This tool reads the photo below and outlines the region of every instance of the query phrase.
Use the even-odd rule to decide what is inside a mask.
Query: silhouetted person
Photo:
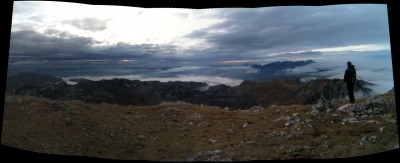
[[[345,72],[344,76],[344,80],[347,84],[348,92],[351,104],[355,102],[354,97],[354,86],[356,79],[356,71],[354,66],[351,62],[347,62],[348,67]]]

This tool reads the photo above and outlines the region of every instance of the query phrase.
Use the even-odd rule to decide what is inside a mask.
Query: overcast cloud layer
[[[255,64],[266,64],[274,61],[289,60],[315,60],[316,64],[286,71],[287,75],[302,73],[310,75],[310,79],[318,77],[342,77],[345,63],[350,59],[357,67],[361,77],[385,85],[385,89],[393,86],[393,81],[387,11],[386,5],[378,4],[335,5],[314,7],[300,6],[270,7],[245,9],[237,8],[209,9],[151,9],[117,6],[100,6],[60,2],[46,2],[18,1],[14,3],[9,60],[9,70],[13,72],[31,70],[35,69],[48,72],[59,72],[60,76],[126,75],[132,73],[143,79],[172,79],[171,76],[179,76],[183,79],[188,76],[192,79],[200,79],[192,76],[202,76],[200,80],[207,79],[226,81],[231,78],[230,84],[243,80],[245,75],[237,75],[238,73],[245,74],[258,73],[248,65]],[[319,69],[327,69],[323,75]]]

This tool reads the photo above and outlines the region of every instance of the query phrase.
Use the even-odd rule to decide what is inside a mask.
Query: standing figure
[[[348,67],[345,72],[344,76],[344,80],[347,84],[347,86],[350,102],[353,103],[355,102],[354,95],[354,86],[356,79],[356,70],[354,66],[350,61],[348,62],[347,63]]]

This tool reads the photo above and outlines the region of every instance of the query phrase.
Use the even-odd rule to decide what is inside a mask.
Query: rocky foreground
[[[282,159],[298,159],[343,158],[368,155],[392,150],[399,147],[399,143],[395,101],[393,91],[382,95],[358,99],[355,105],[346,105],[345,101],[319,99],[315,105],[272,105],[266,108],[257,106],[244,110],[232,110],[228,107],[224,108],[203,105],[191,104],[179,101],[175,102],[163,102],[158,105],[144,106],[123,105],[102,103],[100,104],[86,103],[76,100],[52,100],[30,96],[12,95],[6,95],[4,111],[2,145],[47,154],[87,156],[101,158],[142,160],[159,161],[236,161]]]

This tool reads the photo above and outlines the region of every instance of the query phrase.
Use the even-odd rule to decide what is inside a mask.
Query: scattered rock
[[[295,147],[290,147],[287,151],[287,153],[293,153],[295,151]]]
[[[380,133],[383,133],[384,127],[382,127],[379,129]]]
[[[305,119],[306,124],[307,123],[310,123],[314,121],[311,119]]]
[[[350,104],[346,104],[342,106],[338,108],[337,107],[337,111],[347,113],[351,113],[352,109],[352,105]]]
[[[247,121],[242,127],[242,128],[246,128],[248,125]]]
[[[140,139],[144,139],[146,137],[143,135],[138,135],[137,137]]]
[[[249,110],[254,112],[258,112],[262,109],[265,109],[263,107],[259,106],[254,106],[250,108],[249,109]]]
[[[285,127],[289,127],[291,123],[289,122],[285,122]]]
[[[199,113],[195,113],[189,118],[196,121],[198,121],[202,120],[202,115],[198,114]]]
[[[282,131],[281,131],[276,135],[281,136],[285,136],[287,133],[288,132]]]
[[[312,107],[312,109],[311,114],[315,116],[319,115],[319,110],[314,107]]]
[[[187,157],[185,160],[189,162],[198,161],[217,161],[220,157],[222,153],[222,151],[220,150],[216,150],[214,151],[210,151],[200,152],[194,156]]]
[[[272,122],[277,122],[283,119],[283,117],[281,117],[276,119]]]
[[[369,137],[368,140],[375,142],[380,139],[379,138],[377,135],[373,135]]]
[[[367,139],[366,135],[365,137],[364,135],[361,139],[361,141],[366,141]]]
[[[357,119],[358,118],[352,117],[348,118],[344,118],[340,121],[345,122],[358,122]]]
[[[328,151],[331,147],[331,144],[327,142],[324,144],[323,143],[323,147],[325,147]]]
[[[211,138],[209,140],[210,143],[215,144],[217,141]]]

